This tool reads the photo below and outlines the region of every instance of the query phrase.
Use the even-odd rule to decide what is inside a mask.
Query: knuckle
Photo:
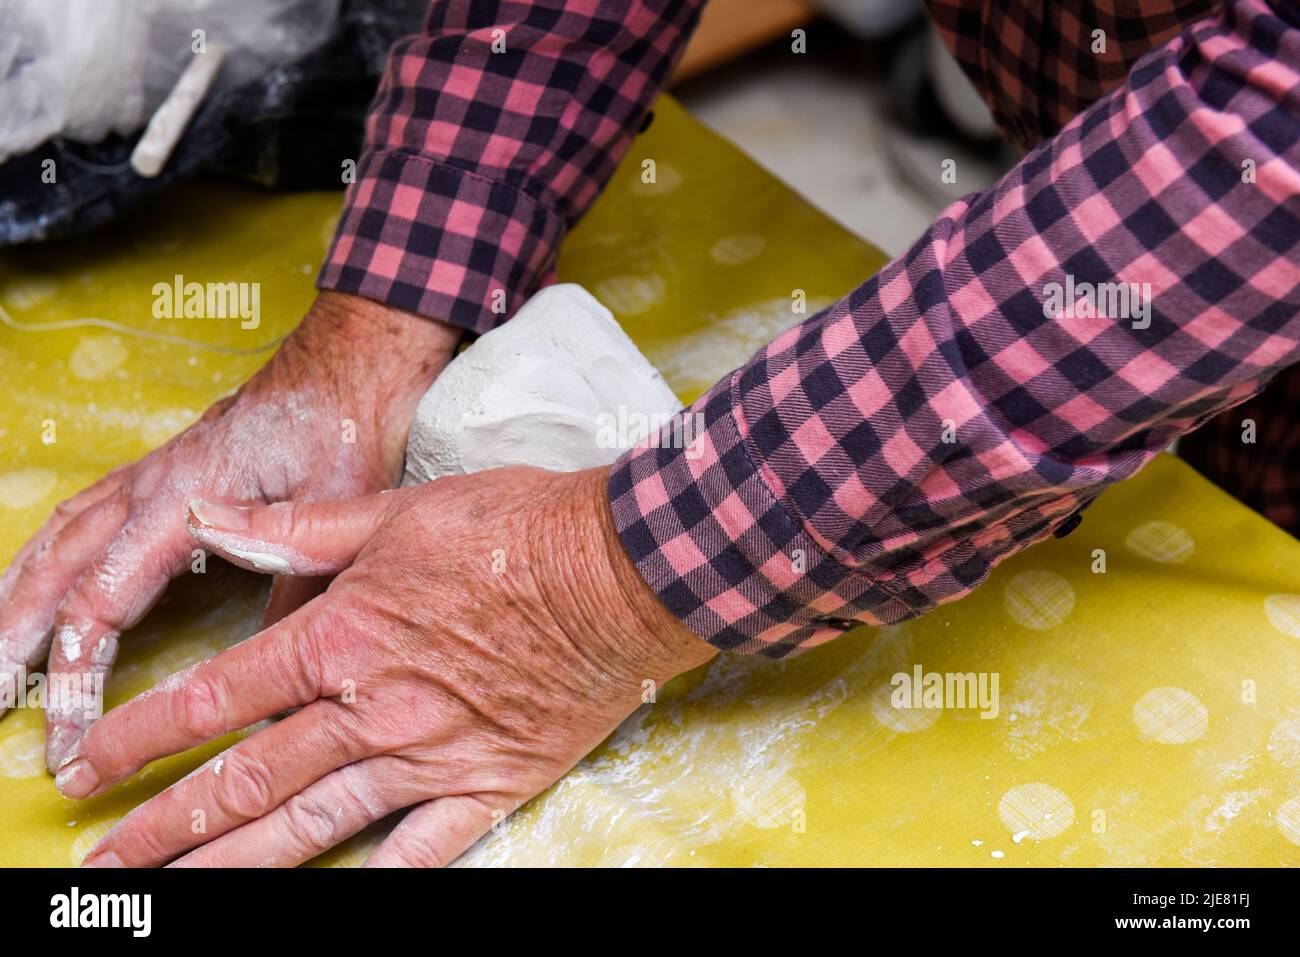
[[[79,497],[74,497],[62,501],[57,504],[53,511],[53,518],[61,522],[65,522],[76,516],[80,512],[79,501]]]
[[[195,676],[181,686],[173,698],[173,719],[176,725],[187,738],[193,740],[206,740],[221,731],[222,704],[214,685],[208,680]]]
[[[364,814],[369,821],[379,820],[388,810],[386,802],[382,800],[373,782],[354,765],[347,765],[339,771],[340,789],[347,800]]]
[[[62,537],[62,533],[57,533],[47,538],[34,548],[23,564],[23,570],[26,574],[40,578],[45,577],[54,564],[58,549],[58,545]]]
[[[293,501],[280,501],[255,509],[252,514],[253,534],[276,540],[283,539],[293,534],[295,528],[299,528],[308,520],[309,512]]]
[[[450,862],[446,853],[430,837],[413,832],[402,835],[399,842],[394,845],[394,854],[400,866],[415,868],[443,868]]]
[[[274,776],[271,770],[261,759],[235,750],[225,761],[219,785],[214,795],[218,810],[230,819],[246,821],[262,817],[275,806]]]
[[[284,808],[291,837],[307,851],[319,852],[332,848],[337,841],[341,816],[341,808],[332,813],[318,798],[299,793],[285,803]]]
[[[150,827],[128,819],[113,838],[111,847],[124,863],[141,865],[168,860],[172,855],[172,850],[164,845],[159,835]]]

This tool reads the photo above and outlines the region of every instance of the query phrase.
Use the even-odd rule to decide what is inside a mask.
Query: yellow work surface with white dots
[[[899,627],[855,632],[797,659],[781,662],[726,656],[665,688],[551,791],[504,822],[461,860],[466,864],[808,865],[1280,865],[1300,863],[1300,544],[1212,487],[1176,459],[1163,456],[1135,479],[1105,493],[1070,537],[1031,548],[1000,567],[975,595]],[[279,196],[204,183],[178,192],[130,221],[80,241],[0,253],[0,561],[7,561],[61,498],[166,440],[254,372],[303,314],[341,202],[337,195]],[[782,329],[839,297],[883,265],[882,258],[667,101],[661,100],[651,129],[637,139],[614,181],[563,249],[559,278],[582,283],[607,304],[685,400],[693,398]],[[112,822],[233,740],[156,763],[120,789],[84,804],[63,800],[43,768],[43,715],[21,708],[0,721],[0,865],[75,865]],[[180,577],[155,611],[127,637],[108,695],[111,706],[251,633],[265,599],[265,582],[214,562],[205,574]],[[261,323],[154,317],[154,286],[177,275],[196,282],[260,282]],[[966,675],[997,689],[994,708],[927,707],[923,696],[899,704],[894,677]],[[354,864],[380,838],[381,825],[323,859]]]

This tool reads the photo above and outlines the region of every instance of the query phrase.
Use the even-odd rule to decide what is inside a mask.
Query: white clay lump
[[[531,298],[512,319],[478,339],[443,371],[419,403],[408,441],[404,485],[418,484],[439,477],[513,465],[530,465],[557,471],[572,471],[611,463],[625,450],[669,420],[682,406],[660,374],[639,351],[608,310],[580,285],[564,284],[547,287]]]

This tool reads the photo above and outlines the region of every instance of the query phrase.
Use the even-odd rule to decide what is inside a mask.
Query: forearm
[[[1133,474],[1174,437],[1258,390],[1277,371],[1300,358],[1300,33],[1255,1],[1238,3],[1222,22],[1202,24],[1138,65],[1131,78],[986,192],[954,204],[910,251],[834,307],[781,336],[697,403],[707,429],[691,450],[639,449],[619,462],[609,486],[624,545],[665,604],[698,634],[716,644],[779,656],[833,637],[851,623],[892,623],[969,592],[1001,560],[1052,532],[1107,485]],[[1151,314],[1107,319],[1044,315],[1052,286],[1072,283],[1137,283]]]
[[[552,267],[561,240],[604,187],[681,52],[704,0],[518,0],[497,4],[447,0],[432,5],[425,31],[396,44],[368,121],[366,143],[333,246],[319,280],[320,288],[349,292],[481,333],[505,320]]]
[[[1058,132],[1069,120],[1124,81],[1136,60],[1223,6],[1218,0],[1085,0],[1063,4],[1052,0],[925,0],[937,32],[992,111],[1004,137],[1027,151]]]

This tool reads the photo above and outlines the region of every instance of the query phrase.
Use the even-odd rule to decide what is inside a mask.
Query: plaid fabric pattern
[[[1124,81],[1136,61],[1218,7],[1216,0],[1102,0],[1080,3],[1060,3],[1045,0],[926,0],[933,22],[944,41],[987,102],[1005,136],[1026,151],[1057,132],[1076,115]]]
[[[439,0],[431,5],[424,33],[396,43],[368,119],[365,145],[334,241],[318,280],[319,287],[363,296],[481,333],[506,320],[548,274],[563,236],[589,206],[612,173],[680,54],[704,0]]]
[[[1253,394],[1300,355],[1300,34],[1275,0],[1237,0],[1136,62],[1126,80],[1031,153],[993,188],[953,204],[910,250],[836,305],[780,336],[693,406],[706,417],[706,433],[687,449],[639,447],[620,458],[609,481],[614,514],[626,548],[667,606],[695,632],[720,647],[780,657],[832,638],[854,623],[892,623],[961,596],[983,581],[995,564],[1060,527],[1109,484],[1130,476],[1176,437]],[[1049,284],[1150,283],[1148,317],[1051,315]]]
[[[1300,537],[1300,364],[1283,371],[1261,394],[1217,417],[1203,428],[1182,440],[1178,453],[1205,476],[1292,534]]]

